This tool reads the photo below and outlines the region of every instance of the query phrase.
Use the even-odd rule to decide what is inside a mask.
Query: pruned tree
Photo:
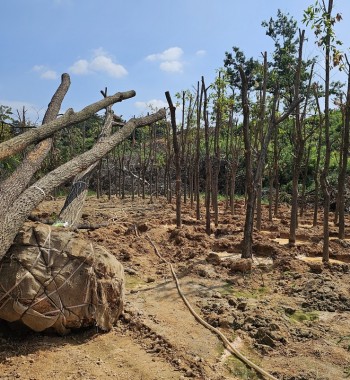
[[[203,94],[204,90],[202,85],[201,87],[199,81],[197,82],[196,99],[196,133],[195,164],[195,189],[196,211],[196,220],[200,220],[201,215],[200,210],[200,155],[201,149],[200,151],[201,122],[202,106],[203,98]]]
[[[350,116],[350,64],[348,59],[346,56],[346,60],[348,72],[348,80],[346,93],[345,114],[344,120],[343,139],[341,159],[340,164],[340,168],[338,178],[338,200],[339,222],[339,228],[338,235],[339,239],[345,239],[345,188],[346,178],[348,163],[349,148]]]
[[[181,228],[182,224],[181,215],[181,160],[181,154],[177,136],[176,115],[176,107],[174,106],[169,92],[167,91],[165,94],[169,107],[170,111],[171,123],[173,143],[174,156],[175,164],[175,170],[176,182],[175,186],[176,202],[176,223],[178,228]]]
[[[234,55],[226,53],[225,67],[227,66],[232,76],[232,83],[240,88],[243,114],[243,136],[245,152],[245,175],[247,199],[246,206],[246,212],[243,241],[242,244],[242,258],[252,258],[253,238],[254,216],[256,208],[257,190],[261,186],[263,171],[266,159],[268,147],[272,136],[278,125],[286,119],[303,100],[303,98],[295,97],[284,113],[277,118],[277,108],[280,91],[278,84],[275,86],[270,113],[265,132],[262,131],[260,147],[256,154],[256,159],[253,154],[252,137],[252,131],[250,123],[251,105],[249,97],[249,90],[254,87],[256,70],[259,64],[251,58],[250,60],[246,60],[244,54],[237,48],[233,48]],[[263,80],[267,80],[268,75],[265,75]],[[264,88],[263,82],[261,87]]]
[[[293,133],[293,168],[291,218],[290,225],[289,244],[294,247],[296,239],[296,231],[298,224],[298,188],[302,162],[305,152],[306,142],[314,132],[309,133],[305,131],[306,114],[308,101],[312,82],[311,82],[313,74],[313,64],[312,66],[306,93],[306,100],[302,112],[299,104],[296,108]],[[294,96],[299,97],[300,93],[301,84],[302,66],[303,62],[302,57],[305,30],[299,30],[299,39],[298,60],[295,73],[294,92]]]
[[[321,186],[323,194],[324,202],[323,235],[324,235],[323,243],[323,262],[329,262],[329,220],[330,198],[330,187],[328,179],[329,173],[331,153],[330,128],[330,77],[332,66],[336,66],[340,64],[343,58],[341,52],[337,49],[341,42],[335,37],[334,24],[342,19],[339,13],[333,16],[333,0],[328,0],[328,6],[324,1],[316,0],[314,4],[308,7],[304,13],[304,17],[303,21],[307,24],[311,24],[314,30],[318,45],[325,51],[325,67],[324,71],[325,75],[324,123],[325,151],[324,163],[321,175]]]
[[[206,88],[205,83],[203,75],[201,79],[202,84],[203,98],[203,112],[205,144],[205,200],[206,218],[205,216],[206,231],[207,235],[211,235],[211,214],[210,209],[211,201],[212,179],[212,166],[210,152],[210,144],[209,127],[208,104],[208,88]]]

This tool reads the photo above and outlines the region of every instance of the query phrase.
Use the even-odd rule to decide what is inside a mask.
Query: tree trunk
[[[270,166],[269,173],[269,208],[268,219],[271,223],[273,219],[273,214],[272,210],[273,206],[273,183],[274,181],[273,176],[272,169]]]
[[[212,202],[214,214],[214,221],[215,227],[218,227],[218,182],[220,170],[220,132],[222,120],[222,112],[220,103],[221,99],[221,90],[220,86],[221,76],[221,72],[219,72],[218,81],[218,88],[217,95],[216,108],[215,112],[216,120],[214,132],[214,157],[212,169]]]
[[[97,143],[88,151],[76,157],[52,171],[25,190],[7,210],[0,210],[0,261],[12,243],[14,238],[33,208],[37,206],[54,188],[60,185],[79,173],[85,170],[112,150],[114,146],[122,141],[130,135],[135,128],[149,124],[165,117],[165,110],[163,109],[152,115],[137,119],[132,119],[120,130],[107,139]]]
[[[325,40],[325,110],[324,114],[325,126],[325,144],[326,148],[324,166],[321,175],[321,187],[323,192],[324,202],[323,239],[323,254],[322,258],[323,262],[329,262],[329,219],[330,197],[328,178],[331,151],[330,136],[330,113],[329,109],[330,97],[330,55],[331,49],[330,45],[331,37],[331,31],[328,29]],[[326,18],[330,22],[333,5],[333,0],[329,0]]]
[[[203,85],[200,92],[199,87],[200,85],[198,81],[197,86],[197,105],[196,136],[196,140],[195,173],[195,188],[196,210],[196,219],[199,220],[201,216],[200,211],[200,130],[201,132],[200,125],[202,108],[203,92]]]
[[[313,227],[317,226],[318,220],[319,195],[320,186],[319,175],[321,158],[322,140],[323,118],[319,102],[319,96],[317,88],[317,84],[314,87],[314,95],[319,116],[319,130],[317,148],[317,156],[314,174],[315,190],[314,204],[313,223]]]
[[[210,212],[211,198],[211,184],[212,186],[211,175],[212,175],[211,170],[210,148],[209,143],[209,124],[207,106],[208,105],[207,90],[205,87],[204,77],[202,77],[203,104],[203,113],[205,136],[205,168],[206,172],[205,185],[205,197],[206,219],[206,231],[207,235],[211,235],[211,216]]]
[[[253,232],[254,213],[255,203],[255,191],[253,181],[252,164],[251,141],[249,127],[249,117],[248,86],[247,78],[242,67],[239,68],[242,84],[241,93],[241,97],[243,113],[243,130],[245,153],[245,169],[246,191],[247,196],[246,211],[244,230],[244,234],[242,246],[242,258],[252,258]]]
[[[170,109],[171,123],[173,139],[173,146],[174,152],[176,183],[175,187],[176,201],[176,223],[178,228],[181,228],[182,223],[181,218],[181,167],[180,160],[181,160],[179,144],[178,145],[177,132],[176,119],[175,117],[176,107],[173,105],[171,97],[169,92],[167,91],[165,94]]]
[[[107,107],[115,103],[135,96],[135,91],[129,91],[121,93],[116,93],[86,107],[82,110],[75,113],[72,109],[68,109],[65,114],[61,117],[45,124],[39,128],[35,128],[25,133],[19,135],[0,144],[0,160],[1,160],[21,151],[30,145],[46,138],[50,136],[54,133],[66,127],[74,125],[87,119],[102,109]]]
[[[278,128],[275,129],[274,138],[274,155],[273,176],[273,182],[275,191],[274,204],[274,211],[273,213],[276,218],[278,214],[279,202],[279,157],[278,136]]]
[[[69,193],[66,199],[63,207],[59,214],[58,223],[62,224],[68,227],[74,228],[79,222],[81,216],[82,210],[88,191],[90,180],[94,174],[94,169],[100,164],[100,160],[91,165],[84,171],[75,177]],[[110,136],[112,130],[113,114],[111,107],[107,107],[105,122],[99,137],[98,142],[102,142]],[[98,176],[97,191],[98,196],[100,196],[100,176]]]
[[[302,183],[301,198],[300,217],[303,217],[306,205],[306,201],[305,196],[307,179],[308,175],[308,171],[310,156],[311,149],[311,145],[309,145],[307,151],[306,159],[305,161],[305,165],[302,177]]]
[[[0,210],[8,208],[17,198],[27,186],[35,172],[41,167],[42,163],[52,147],[53,142],[53,138],[47,138],[35,146],[28,154],[13,174],[0,184],[0,194],[2,195],[0,198]],[[61,78],[61,83],[53,96],[46,112],[42,123],[45,124],[56,119],[60,109],[63,100],[70,86],[70,78],[68,74],[63,74]]]
[[[261,148],[264,141],[264,127],[266,108],[267,81],[268,70],[267,53],[268,52],[264,52],[263,56],[264,60],[263,69],[263,86],[261,99],[260,104],[259,126],[260,142]],[[256,227],[259,232],[261,230],[262,214],[261,206],[262,200],[262,179],[263,171],[260,178],[256,184],[257,188],[257,204]]]
[[[346,101],[345,116],[343,139],[343,148],[342,155],[341,166],[338,178],[338,202],[339,222],[339,226],[338,235],[339,239],[345,239],[345,186],[346,176],[348,161],[349,139],[350,123],[350,71],[348,74],[348,80]],[[348,67],[350,70],[350,65],[348,61]]]
[[[295,245],[296,237],[296,231],[298,224],[298,187],[301,163],[304,153],[305,140],[302,131],[302,124],[299,105],[298,107],[297,105],[294,123],[294,129],[293,133],[294,137],[293,172],[292,187],[291,216],[290,223],[289,244],[293,247]],[[302,55],[305,31],[299,32],[299,54],[294,87],[294,96],[299,98],[300,89],[301,75]]]

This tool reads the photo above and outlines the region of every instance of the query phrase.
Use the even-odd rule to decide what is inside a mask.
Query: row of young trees
[[[350,114],[350,83],[344,90],[341,83],[330,83],[330,71],[337,66],[349,73],[349,62],[339,51],[334,31],[334,24],[342,19],[340,14],[333,15],[333,1],[317,1],[304,12],[304,22],[313,26],[319,47],[324,51],[324,73],[315,71],[316,58],[304,60],[305,31],[299,29],[295,20],[279,11],[276,17],[262,23],[266,33],[273,41],[274,49],[271,60],[265,51],[259,59],[249,58],[237,47],[225,53],[224,67],[218,71],[215,82],[207,86],[203,77],[193,89],[177,94],[176,106],[181,110],[180,120],[175,120],[175,107],[169,93],[166,94],[170,111],[170,122],[157,118],[145,128],[133,129],[110,148],[107,155],[103,155],[76,171],[77,176],[59,218],[61,222],[72,226],[76,225],[89,184],[95,186],[99,197],[104,187],[110,197],[115,193],[123,198],[128,192],[131,197],[156,197],[164,194],[170,203],[176,195],[177,225],[181,227],[181,202],[188,203],[196,210],[197,219],[205,218],[207,234],[211,233],[211,225],[219,223],[219,197],[223,195],[227,212],[234,213],[235,195],[246,195],[246,217],[242,247],[242,257],[252,257],[253,228],[262,229],[262,198],[267,195],[270,220],[277,215],[280,199],[291,203],[289,244],[295,245],[298,218],[304,211],[308,193],[313,195],[315,226],[318,219],[319,205],[324,209],[324,238],[323,261],[329,261],[329,211],[335,188],[337,205],[336,220],[339,226],[339,238],[345,238],[345,207]],[[15,172],[1,184],[1,194],[8,194],[10,178],[22,178],[25,185],[19,188],[21,193],[35,175],[40,184],[31,185],[31,191],[42,197],[42,182],[49,177],[53,181],[44,195],[69,179],[54,180],[50,173],[90,151],[97,139],[95,147],[102,146],[109,137],[127,130],[128,125],[114,115],[108,104],[105,117],[91,113],[82,122],[69,120],[65,129],[65,118],[72,118],[68,113],[55,121],[56,125],[47,136],[37,136],[35,141],[43,140],[25,159],[20,151],[24,145],[18,142],[19,148],[11,148],[13,133],[20,141],[25,124],[13,123],[9,109],[2,109],[0,155],[3,173]],[[69,77],[64,75],[56,96],[62,99],[69,86]],[[21,196],[17,190],[11,198],[4,196],[0,204],[3,209]],[[56,118],[59,108],[48,119],[44,119],[44,124]],[[201,215],[202,196],[203,192],[206,213]],[[104,101],[109,98],[104,90]],[[8,234],[3,227],[2,236]],[[331,99],[336,107],[331,108]],[[5,151],[12,154],[1,155]]]
[[[217,226],[217,196],[221,157],[231,158],[231,172],[235,174],[236,166],[242,156],[245,169],[246,214],[241,256],[248,258],[252,257],[253,237],[253,226],[261,230],[261,201],[264,182],[269,182],[270,220],[272,216],[272,192],[275,191],[275,215],[278,209],[279,187],[281,175],[281,154],[291,154],[291,207],[289,245],[295,245],[300,201],[300,181],[302,174],[302,192],[304,196],[309,172],[314,173],[312,186],[314,193],[314,225],[316,225],[320,198],[323,206],[323,261],[329,261],[329,214],[333,189],[330,179],[336,172],[336,214],[335,221],[339,226],[339,238],[345,238],[345,204],[346,180],[348,165],[350,100],[349,77],[347,88],[344,92],[341,83],[330,83],[330,71],[337,66],[349,74],[350,68],[347,57],[342,55],[338,48],[342,43],[335,38],[334,25],[342,18],[340,14],[333,15],[333,0],[326,2],[318,0],[304,12],[304,22],[314,28],[318,46],[324,51],[324,71],[315,74],[316,59],[303,59],[305,31],[298,28],[294,20],[278,10],[277,18],[261,23],[274,43],[274,51],[270,63],[266,52],[262,53],[262,60],[248,59],[239,48],[233,47],[232,52],[227,52],[224,62],[225,68],[211,87],[210,96],[202,78],[201,90],[197,89],[194,103],[198,105],[197,115],[204,125],[205,142],[207,231],[210,231],[210,204],[214,213],[214,221]],[[227,181],[230,194],[234,194],[235,179],[231,176],[231,181]],[[224,155],[222,149],[225,145],[219,140],[225,140],[225,136],[232,136],[227,141]],[[331,110],[331,95],[338,109]],[[213,130],[212,138],[209,137],[210,121]],[[230,157],[228,146],[242,148],[231,150]],[[317,79],[320,75],[324,79],[321,84]],[[209,114],[208,109],[210,102],[212,107]],[[331,124],[338,119],[340,124]],[[236,131],[241,131],[242,137],[238,135]]]

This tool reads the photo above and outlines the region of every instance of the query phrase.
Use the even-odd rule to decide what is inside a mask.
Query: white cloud
[[[94,50],[94,58],[90,61],[83,59],[76,61],[69,69],[70,72],[77,75],[85,75],[90,74],[96,72],[100,72],[105,73],[111,77],[120,78],[128,74],[127,70],[121,65],[114,62],[102,48]]]
[[[154,99],[144,102],[139,101],[135,102],[135,105],[138,109],[143,110],[159,110],[159,109],[168,107],[168,103],[166,101],[158,99]]]
[[[42,65],[36,65],[33,67],[33,71],[39,72],[43,70],[44,70],[44,66]]]
[[[198,50],[196,53],[197,56],[202,56],[206,55],[207,51],[206,53],[206,50]]]
[[[184,53],[180,47],[172,47],[167,49],[160,53],[151,54],[146,57],[146,60],[151,61],[156,61],[160,62],[159,66],[161,70],[168,72],[177,72],[182,73],[184,64],[181,59]]]
[[[93,50],[93,53],[94,57],[101,56],[109,56],[108,52],[102,47],[100,47],[98,48]]]
[[[43,65],[36,65],[34,66],[33,66],[32,70],[39,73],[40,74],[40,78],[50,80],[54,80],[58,78],[57,72],[53,70],[49,69]]]
[[[181,48],[177,47],[172,47],[160,53],[152,54],[146,57],[147,60],[154,61],[158,60],[163,61],[172,61],[179,60],[183,54],[183,50]]]
[[[113,62],[111,58],[105,56],[101,56],[101,55],[94,58],[89,65],[90,68],[94,71],[106,72],[109,75],[113,77],[119,78],[124,76],[128,73],[126,69],[121,65]]]
[[[58,78],[58,76],[56,72],[57,71],[50,70],[46,70],[42,72],[41,77],[41,78],[46,79],[53,80]]]
[[[160,63],[160,69],[167,72],[177,72],[181,73],[183,68],[183,63],[179,61],[166,61]]]
[[[81,59],[81,60],[76,61],[69,69],[73,74],[80,75],[90,74],[89,66],[89,62],[86,60]]]

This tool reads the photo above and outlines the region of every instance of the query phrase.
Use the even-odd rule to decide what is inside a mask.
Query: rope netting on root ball
[[[104,248],[77,237],[74,233],[59,227],[53,227],[38,223],[27,223],[17,236],[14,243],[0,264],[0,318],[10,322],[20,322],[35,331],[43,331],[50,328],[64,335],[72,329],[96,325],[103,330],[109,330],[122,312],[124,299],[124,271],[120,262]]]

